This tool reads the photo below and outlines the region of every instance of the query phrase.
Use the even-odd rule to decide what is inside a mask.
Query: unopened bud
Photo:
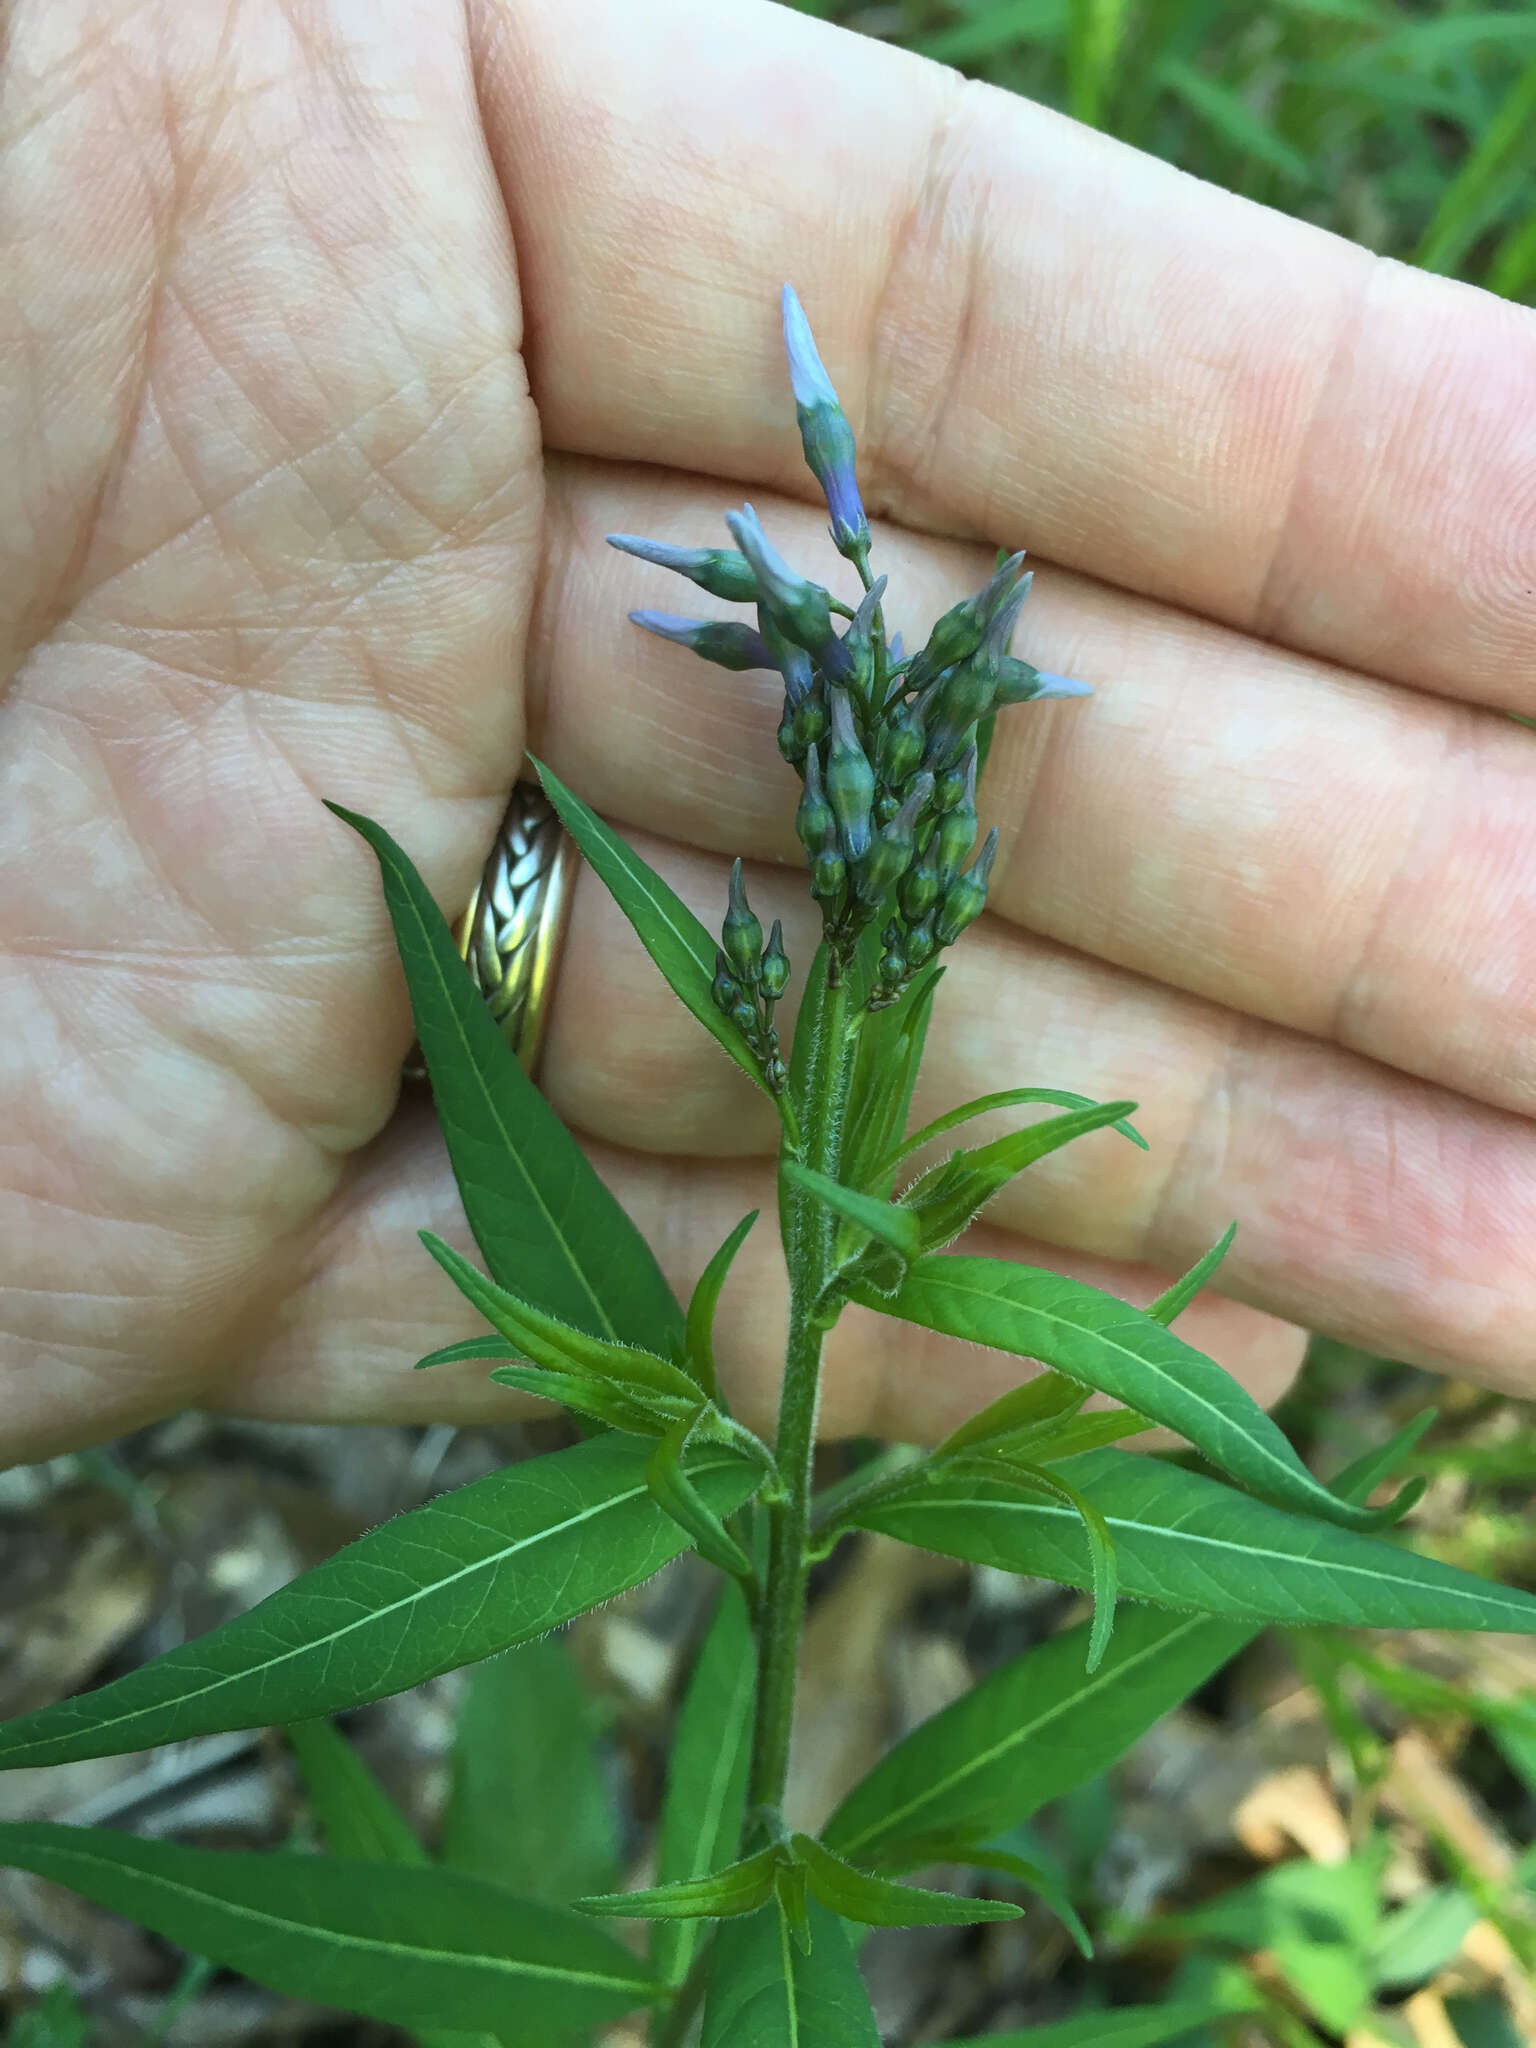
[[[795,822],[797,835],[811,857],[835,848],[836,820],[824,792],[817,750],[813,746],[804,757],[804,787]]]
[[[847,558],[858,560],[868,553],[870,534],[856,479],[854,436],[820,357],[806,317],[792,286],[785,284],[782,297],[784,338],[806,463],[822,489],[829,507],[833,543]]]
[[[988,882],[998,843],[997,828],[993,826],[973,866],[950,884],[934,920],[934,934],[939,945],[951,945],[962,931],[979,916],[986,903]]]
[[[784,680],[788,709],[796,709],[806,700],[813,686],[814,674],[810,658],[806,651],[788,639],[779,631],[766,607],[758,604],[758,630]]]
[[[887,785],[896,788],[902,786],[917,767],[922,757],[925,742],[923,728],[912,704],[899,703],[888,710],[882,722],[880,737],[880,774]]]
[[[914,971],[926,965],[938,949],[934,916],[930,914],[909,927],[904,938],[904,951],[909,967]]]
[[[840,897],[846,884],[847,868],[841,853],[830,851],[813,856],[810,863],[811,893],[815,899],[825,904],[833,903]]]
[[[626,534],[606,535],[608,544],[630,555],[684,575],[711,594],[733,602],[754,602],[757,596],[756,578],[745,556],[734,550],[678,547]]]
[[[953,607],[936,623],[924,648],[914,658],[907,671],[909,682],[923,684],[946,668],[968,659],[976,652],[995,613],[1015,588],[1024,558],[1022,550],[1004,561],[981,591]]]
[[[962,758],[937,776],[935,780],[935,807],[941,813],[952,811],[969,797],[974,802],[975,790],[972,780],[973,770],[971,753],[969,749]]]
[[[739,622],[699,620],[650,610],[630,611],[630,620],[652,634],[690,648],[703,658],[730,670],[772,669],[776,666],[763,639],[755,630]]]
[[[767,945],[762,955],[760,973],[760,985],[763,996],[770,1001],[776,1002],[782,997],[790,975],[790,964],[784,949],[781,921],[776,919],[773,924]]]
[[[738,857],[732,865],[729,888],[729,905],[722,932],[724,952],[738,980],[749,990],[757,985],[764,940],[760,921],[750,909],[746,895],[742,862]]]
[[[898,900],[904,916],[915,927],[933,910],[942,892],[936,844],[930,844],[929,848],[918,856],[903,875],[898,890]]]
[[[875,838],[867,854],[855,869],[855,890],[860,901],[871,907],[881,902],[907,869],[913,855],[913,835],[917,818],[932,795],[932,778],[925,773],[918,777],[905,800]]]
[[[977,752],[973,747],[967,757],[965,783],[960,800],[941,816],[935,842],[936,857],[941,879],[946,881],[953,877],[974,843],[978,822],[975,800],[977,769]]]
[[[1067,677],[1035,669],[1031,664],[1010,656],[1000,662],[996,701],[1000,706],[1032,701],[1085,697],[1092,694],[1091,687]]]
[[[717,950],[716,968],[711,987],[711,995],[718,1009],[729,1016],[743,993],[730,971],[730,964],[723,951]]]
[[[885,590],[888,578],[880,576],[866,593],[840,643],[843,658],[842,671],[835,678],[868,701],[874,677],[874,617]]]
[[[756,1004],[743,995],[738,1000],[729,1013],[731,1021],[742,1036],[750,1042],[758,1037],[760,1020]]]
[[[797,708],[794,719],[796,736],[803,745],[812,746],[825,737],[829,726],[829,718],[823,689],[818,687]]]
[[[872,804],[875,792],[875,776],[856,732],[850,701],[844,691],[835,688],[830,692],[831,740],[825,775],[825,792],[837,820],[843,853],[849,861],[857,861],[867,852],[870,844]]]
[[[902,950],[895,946],[889,946],[882,956],[879,965],[879,981],[885,988],[898,988],[908,977],[908,962]]]
[[[727,513],[727,524],[754,571],[759,601],[781,633],[793,643],[814,654],[834,639],[828,591],[804,578],[791,568],[771,545],[753,508],[749,504],[740,512]]]

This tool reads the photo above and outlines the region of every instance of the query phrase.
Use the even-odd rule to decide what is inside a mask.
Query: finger
[[[919,1121],[998,1087],[1037,1084],[1141,1102],[1135,1121],[1152,1145],[1147,1156],[1110,1131],[1082,1139],[1021,1175],[987,1213],[1016,1231],[1098,1257],[1182,1271],[1236,1219],[1239,1235],[1217,1278],[1222,1291],[1270,1313],[1387,1355],[1529,1395],[1534,1388],[1530,1331],[1536,1308],[1536,1259],[1527,1222],[1536,1204],[1536,1130],[1527,1120],[1478,1105],[1299,1035],[1249,1020],[984,918],[955,949],[938,993],[915,1113]],[[678,1005],[594,877],[582,875],[552,1016],[543,1086],[567,1120],[605,1140],[660,1153],[738,1156],[773,1144],[772,1108]],[[797,1000],[816,934],[801,878],[758,868],[747,877],[760,916],[783,918]],[[637,847],[704,918],[719,920],[726,864],[636,836]]]
[[[411,1371],[417,1359],[441,1345],[483,1333],[485,1325],[424,1253],[415,1234],[425,1226],[474,1254],[442,1143],[425,1103],[415,1102],[368,1154],[358,1157],[310,1249],[308,1281],[290,1300],[280,1325],[206,1396],[209,1405],[273,1419],[488,1422],[527,1412],[535,1405],[489,1382],[484,1362]],[[716,1331],[722,1383],[736,1413],[771,1436],[786,1325],[786,1282],[775,1230],[773,1170],[767,1161],[722,1164],[656,1159],[594,1145],[593,1159],[655,1249],[674,1290],[685,1300],[708,1258],[744,1213],[756,1206],[765,1213],[738,1256],[722,1297]],[[1029,1372],[1019,1361],[948,1340],[869,1312],[848,1311],[829,1342],[822,1436],[872,1433],[932,1443]],[[1212,1297],[1191,1306],[1179,1328],[1267,1401],[1278,1397],[1301,1361],[1301,1333],[1250,1309]],[[1054,1264],[1142,1303],[1153,1298],[1168,1278],[1136,1265],[1076,1256]],[[1026,1257],[1045,1252],[999,1232],[978,1232],[975,1249]]]
[[[1505,708],[1536,710],[1536,580],[1531,573],[1536,494],[1536,314],[1400,266],[1218,190],[1021,99],[963,82],[924,60],[751,0],[681,0],[660,15],[617,0],[481,0],[482,104],[535,318],[529,364],[547,438],[556,446],[807,489],[785,388],[775,309],[782,281],[797,283],[856,428],[873,505],[913,525],[1001,541],[1360,668]]]
[[[1536,964],[1528,878],[1536,869],[1536,738],[1503,718],[1364,679],[1063,571],[1044,568],[1023,612],[1017,644],[1039,666],[1084,677],[1098,692],[1090,704],[1022,706],[1000,717],[981,808],[1002,834],[989,902],[1002,917],[1077,949],[1505,1108],[1536,1111]],[[604,547],[600,536],[617,528],[688,544],[711,539],[722,494],[696,480],[588,461],[553,466],[549,543],[531,654],[537,747],[589,802],[620,821],[722,853],[800,859],[792,827],[798,787],[775,747],[782,691],[768,674],[728,675],[628,624],[630,606],[679,604],[676,578]],[[889,618],[912,638],[991,567],[981,549],[894,533],[880,549],[894,595]],[[783,502],[762,508],[778,541],[798,563],[818,563],[830,553],[819,518]]]

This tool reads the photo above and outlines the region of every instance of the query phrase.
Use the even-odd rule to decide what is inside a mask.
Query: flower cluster
[[[1009,653],[1012,632],[1031,583],[1020,552],[1003,560],[982,590],[942,615],[921,651],[905,657],[899,634],[888,639],[882,614],[887,579],[869,574],[870,531],[856,479],[854,438],[791,286],[782,295],[785,343],[806,461],[826,496],[834,545],[858,570],[865,594],[856,611],[798,573],[777,553],[750,504],[726,517],[736,549],[678,548],[625,535],[608,536],[613,546],[680,573],[716,596],[756,606],[756,625],[634,611],[634,622],[727,668],[777,670],[785,688],[778,748],[804,784],[796,821],[832,955],[845,966],[866,929],[879,921],[881,943],[870,1006],[888,1005],[982,911],[998,842],[994,827],[977,853],[976,779],[993,715],[1005,705],[1087,694],[1086,686],[1036,668]],[[765,950],[761,926],[748,907],[737,861],[715,983],[715,1000],[739,1027],[775,1089],[784,1075],[771,1015],[788,973],[777,924]]]

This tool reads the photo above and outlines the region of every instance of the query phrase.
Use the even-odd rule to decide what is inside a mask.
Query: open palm
[[[365,16],[323,0],[200,8],[20,0],[0,75],[4,487],[0,508],[0,1412],[12,1459],[90,1441],[189,1402],[288,1417],[484,1417],[506,1409],[478,1366],[413,1378],[412,1360],[470,1327],[413,1233],[462,1223],[426,1105],[394,1106],[409,1023],[371,859],[319,803],[330,796],[384,821],[451,910],[466,896],[527,743],[631,836],[713,924],[736,851],[803,969],[813,940],[770,677],[724,677],[625,625],[626,606],[675,602],[660,573],[603,550],[606,530],[721,540],[720,512],[749,494],[784,551],[819,575],[832,556],[804,483],[775,332],[779,283],[796,282],[855,427],[893,623],[917,633],[1008,545],[1039,558],[1019,651],[1094,684],[1095,700],[1005,717],[982,806],[1003,832],[991,914],[953,956],[919,1109],[1022,1081],[1139,1098],[1151,1159],[1104,1132],[1025,1176],[981,1236],[1144,1299],[1237,1218],[1239,1240],[1187,1333],[1265,1393],[1294,1366],[1305,1325],[1513,1390],[1535,1391],[1536,739],[1504,714],[1536,709],[1536,318],[1237,201],[1031,106],[752,0],[480,0],[383,0]],[[686,1017],[590,877],[579,889],[542,1078],[682,1285],[771,1181],[772,1112]],[[1008,1365],[851,1312],[836,1336],[826,1425],[924,1437],[995,1392]],[[725,1300],[732,1391],[762,1421],[780,1348],[782,1275],[765,1225]]]

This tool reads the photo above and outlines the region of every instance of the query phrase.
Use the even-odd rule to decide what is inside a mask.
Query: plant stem
[[[778,1809],[787,1773],[798,1652],[809,1567],[811,1490],[823,1343],[830,1322],[818,1302],[830,1273],[836,1221],[824,1203],[792,1186],[780,1184],[785,1246],[791,1288],[789,1329],[775,1452],[785,1499],[770,1510],[768,1557],[759,1634],[759,1675],[750,1801],[757,1808]],[[848,985],[830,953],[801,1107],[805,1163],[822,1174],[837,1177],[858,1023],[850,1013]]]

